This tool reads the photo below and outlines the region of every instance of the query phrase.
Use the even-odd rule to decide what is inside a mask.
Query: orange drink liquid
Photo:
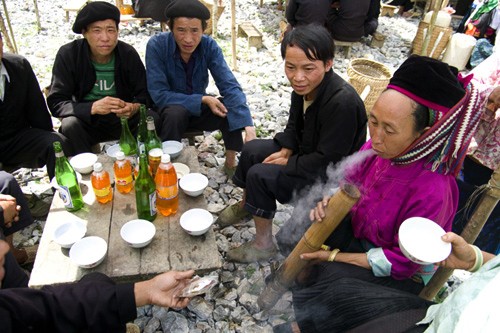
[[[156,205],[157,209],[162,215],[167,216],[175,214],[178,209],[178,183],[176,171],[170,161],[170,156],[166,154],[162,156],[160,165],[158,167],[155,179],[157,195],[156,198]]]
[[[160,165],[162,154],[163,156],[163,152],[161,148],[154,148],[149,151],[148,155],[148,159],[149,165],[151,169],[151,173],[154,180],[157,170],[159,163]]]
[[[119,192],[124,194],[128,193],[132,190],[134,185],[133,183],[133,179],[132,175],[133,171],[132,165],[129,160],[125,158],[123,153],[121,152],[117,154],[117,159],[113,166],[114,174],[115,178],[116,188]]]
[[[103,170],[101,162],[94,165],[94,171],[91,176],[91,182],[94,193],[97,201],[104,204],[111,201],[113,194],[110,181],[110,177],[108,172]]]

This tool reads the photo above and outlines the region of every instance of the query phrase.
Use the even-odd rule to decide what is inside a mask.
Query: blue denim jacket
[[[209,69],[221,96],[224,98],[224,104],[228,110],[228,116],[229,127],[231,131],[244,128],[246,126],[254,126],[247,103],[245,94],[225,61],[221,48],[211,37],[203,35],[200,43],[192,55],[195,60],[192,82],[193,86],[193,93],[188,95],[186,91],[186,76],[179,53],[176,52],[177,46],[173,36],[170,32],[156,34],[148,42],[146,50],[146,65],[148,90],[156,106],[161,109],[169,105],[182,105],[194,116],[199,116],[201,112],[201,101],[206,92],[209,81]]]

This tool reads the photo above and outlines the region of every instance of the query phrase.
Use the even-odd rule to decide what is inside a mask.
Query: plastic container
[[[155,178],[157,197],[156,201],[157,209],[162,215],[167,216],[175,214],[178,209],[178,186],[177,175],[175,169],[170,161],[170,155],[164,153],[161,158],[161,163],[159,164]]]
[[[125,158],[125,154],[121,151],[116,154],[116,160],[113,167],[116,186],[116,188],[119,192],[124,194],[128,193],[132,190],[133,186],[133,179],[132,175],[133,173],[133,169],[132,165],[129,160]]]
[[[95,195],[98,202],[103,204],[111,201],[113,194],[110,181],[110,177],[108,172],[104,170],[102,164],[98,162],[94,164],[94,170],[91,176],[91,181],[93,190]]]
[[[470,57],[474,47],[476,43],[476,39],[474,37],[461,33],[457,33],[452,36],[444,53],[442,61],[450,65],[456,67],[460,71],[464,69]]]

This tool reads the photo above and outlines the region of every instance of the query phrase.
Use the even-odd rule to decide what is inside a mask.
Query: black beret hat
[[[165,16],[169,19],[180,17],[197,18],[201,20],[208,20],[210,17],[210,12],[204,4],[197,0],[173,0],[165,9]]]
[[[115,6],[107,2],[99,1],[90,2],[80,10],[75,20],[74,24],[72,28],[73,32],[78,34],[82,33],[82,30],[92,23],[98,21],[107,20],[105,19],[110,19],[115,20],[117,27],[120,21],[120,13],[119,9]]]
[[[415,55],[411,55],[395,72],[389,83],[388,88],[396,90],[404,94],[419,103],[437,111],[446,112],[460,101],[465,96],[465,91],[457,77],[458,72],[456,68],[451,67],[447,64],[432,58]]]

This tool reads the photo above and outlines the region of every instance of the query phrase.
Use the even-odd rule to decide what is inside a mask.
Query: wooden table
[[[159,213],[154,222],[157,231],[153,241],[143,249],[130,248],[120,237],[120,229],[123,224],[137,217],[134,191],[128,194],[121,194],[115,190],[112,203],[101,204],[96,201],[90,182],[90,175],[84,175],[81,187],[86,206],[75,213],[66,211],[58,194],[55,194],[47,219],[28,286],[37,288],[46,285],[73,282],[78,280],[85,274],[95,271],[104,273],[118,281],[140,281],[165,271],[176,270],[195,269],[198,274],[214,270],[221,267],[221,260],[217,248],[214,231],[210,229],[207,233],[201,236],[191,236],[184,232],[178,223],[182,213],[191,208],[206,208],[207,204],[204,195],[194,198],[188,197],[179,189],[179,210],[174,216],[164,217]],[[108,242],[108,251],[105,259],[100,265],[92,269],[82,269],[70,261],[68,249],[61,248],[53,239],[53,232],[58,225],[70,219],[83,221],[87,226],[86,236],[100,236]],[[187,164],[193,173],[200,170],[195,147],[185,147],[179,157],[172,161]],[[113,176],[112,167],[113,159],[103,154],[98,156],[105,169]]]

